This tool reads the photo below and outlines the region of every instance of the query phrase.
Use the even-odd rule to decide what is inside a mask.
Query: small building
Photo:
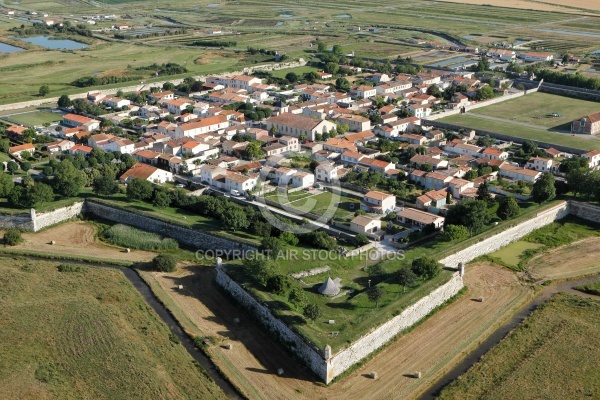
[[[131,168],[121,175],[120,180],[124,182],[128,182],[132,180],[137,178],[147,180],[151,182],[160,184],[163,183],[168,182],[173,180],[173,174],[172,172],[157,168],[156,167],[138,162],[139,163],[134,164]]]
[[[597,112],[573,121],[571,125],[571,134],[585,134],[592,135],[600,133],[600,112]]]
[[[26,143],[21,145],[15,146],[9,148],[9,154],[10,154],[15,157],[22,158],[21,154],[25,152],[29,153],[30,155],[34,153],[35,151],[35,146],[30,143]]]
[[[357,215],[350,223],[350,230],[356,233],[361,234],[371,234],[381,230],[381,220],[372,218],[362,215]]]
[[[370,191],[364,195],[361,204],[361,210],[365,212],[382,214],[386,214],[393,211],[396,205],[396,196],[394,195],[377,191]]]
[[[406,207],[397,212],[397,221],[403,224],[415,226],[421,229],[428,225],[433,225],[436,229],[440,229],[444,223],[444,217],[424,211],[416,209]]]

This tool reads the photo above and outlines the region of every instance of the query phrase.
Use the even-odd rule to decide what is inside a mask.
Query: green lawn
[[[214,383],[197,365],[177,339],[120,271],[107,268],[85,267],[79,272],[58,272],[58,263],[31,260],[24,258],[2,258],[0,262],[0,297],[2,301],[0,339],[0,398],[85,398],[104,399],[127,398],[184,398],[225,399],[224,395]]]
[[[597,367],[600,361],[600,346],[597,345],[600,340],[600,302],[562,293],[557,295],[541,306],[468,371],[443,390],[439,398],[443,400],[458,399],[462,400],[489,399],[539,399],[556,400],[580,398],[600,398],[600,371]]]
[[[301,191],[288,194],[282,193],[274,193],[267,195],[268,199],[283,205],[287,210],[294,209],[301,213],[305,213],[309,212],[314,214],[330,216],[333,209],[335,209],[333,219],[340,222],[349,223],[354,217],[354,213],[360,209],[360,200],[342,195],[335,195],[327,191],[322,193],[316,192]]]
[[[570,131],[571,123],[574,120],[593,113],[600,111],[600,104],[596,102],[583,100],[540,92],[536,92],[516,99],[507,101],[470,111],[470,113],[500,118],[512,121],[533,124],[546,129],[553,129]],[[561,117],[546,117],[551,113],[558,113]]]
[[[296,73],[299,77],[304,74],[311,72],[315,72],[319,71],[319,69],[314,67],[308,66],[305,66],[301,67],[287,69],[274,71],[273,70],[272,74],[274,77],[281,78],[285,78],[285,75],[291,72],[292,72]]]
[[[543,129],[538,129],[512,124],[507,120],[504,122],[487,120],[471,116],[467,114],[455,115],[440,119],[439,121],[477,130],[484,130],[498,133],[521,138],[540,141],[552,144],[561,145],[586,150],[600,150],[600,140],[594,137],[583,138],[564,133],[553,132]]]
[[[12,123],[32,127],[41,126],[45,123],[53,123],[61,120],[63,115],[54,112],[43,110],[36,110],[38,111],[29,112],[7,116],[2,118]]]

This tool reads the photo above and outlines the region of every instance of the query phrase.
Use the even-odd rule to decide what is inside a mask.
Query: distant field
[[[319,71],[316,67],[305,66],[301,67],[288,69],[273,71],[272,75],[279,78],[285,78],[285,77],[288,73],[293,72],[300,76],[306,73]]]
[[[502,7],[546,11],[569,12],[574,13],[589,10],[600,11],[600,3],[596,0],[550,0],[542,1],[520,0],[440,0],[443,1],[465,4],[482,5],[488,5]]]
[[[0,398],[57,399],[77,398],[86,399],[114,399],[118,398],[143,399],[178,399],[185,398],[224,399],[225,397],[194,363],[190,356],[120,271],[104,268],[83,267],[81,272],[58,272],[57,263],[5,258],[0,260],[0,297],[2,299],[0,341]]]
[[[454,399],[466,400],[475,399],[547,399],[600,398],[600,371],[597,367],[600,362],[600,348],[597,344],[600,340],[600,302],[565,294],[558,294],[537,310],[467,372],[443,391],[439,398],[443,400]]]

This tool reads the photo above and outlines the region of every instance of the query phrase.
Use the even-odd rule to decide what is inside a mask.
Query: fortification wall
[[[139,229],[148,231],[172,238],[184,245],[200,250],[216,250],[234,252],[254,251],[256,248],[227,239],[215,236],[201,231],[197,229],[188,228],[140,214],[116,208],[105,204],[90,200],[86,201],[86,212],[107,220],[132,226]]]
[[[449,281],[404,310],[400,314],[381,325],[371,332],[354,342],[347,348],[337,353],[328,361],[327,366],[328,373],[326,382],[328,383],[334,378],[338,376],[370,354],[383,346],[401,332],[410,327],[428,315],[435,309],[454,296],[464,287],[462,277],[457,271]]]
[[[44,213],[37,214],[35,209],[31,209],[31,217],[33,224],[33,231],[38,231],[45,228],[81,215],[83,212],[85,202],[78,202],[73,205],[57,209],[53,211]]]
[[[446,266],[453,267],[457,267],[459,263],[467,263],[478,257],[495,251],[511,243],[520,239],[524,236],[533,231],[551,223],[558,219],[566,217],[569,213],[569,206],[567,202],[562,202],[556,206],[539,213],[534,217],[517,225],[510,227],[499,233],[439,261]]]
[[[261,304],[229,277],[218,261],[216,268],[217,273],[216,282],[244,307],[265,327],[272,333],[291,351],[302,360],[316,375],[325,380],[327,376],[327,366],[325,361],[319,350],[308,343],[281,321],[273,315],[267,307]]]
[[[574,201],[569,201],[569,210],[570,214],[589,221],[591,222],[600,223],[600,207],[585,203]]]

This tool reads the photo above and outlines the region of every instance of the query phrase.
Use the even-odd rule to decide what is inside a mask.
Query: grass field
[[[150,251],[165,251],[178,249],[178,242],[171,238],[165,238],[153,233],[144,231],[122,224],[118,224],[112,226],[104,231],[102,235],[109,243],[122,247]]]
[[[0,262],[0,288],[2,329],[0,335],[0,398],[78,398],[87,399],[152,398],[177,399],[184,398],[223,399],[223,395],[213,382],[208,379],[168,329],[119,270],[83,267],[81,272],[58,272],[57,263],[3,258]]]
[[[541,128],[564,131],[570,131],[572,121],[587,115],[600,111],[600,104],[596,102],[549,94],[547,93],[537,92],[535,93],[493,105],[472,110],[470,113],[504,119],[516,122],[532,124]],[[558,113],[561,117],[546,117],[551,113]]]
[[[266,197],[270,200],[274,201],[282,205],[286,210],[291,211],[297,210],[301,213],[312,213],[318,215],[324,215],[331,216],[332,209],[329,207],[336,207],[332,218],[337,221],[345,223],[349,223],[354,217],[354,213],[360,209],[360,200],[343,195],[337,196],[328,191],[320,193],[316,192],[312,193],[305,191],[300,191],[289,194],[281,193],[274,193]]]
[[[558,294],[539,308],[497,346],[485,355],[483,359],[441,393],[440,399],[513,399],[522,398],[537,399],[596,398],[600,397],[600,369],[596,368],[600,361],[600,347],[596,345],[600,339],[600,302],[565,294]]]
[[[560,145],[585,150],[600,150],[600,140],[595,137],[585,137],[571,136],[570,134],[553,132],[543,129],[514,124],[509,120],[497,121],[484,119],[479,117],[467,114],[455,115],[440,119],[440,122],[452,124],[472,129],[488,131],[515,137],[539,141],[555,145]]]
[[[307,73],[312,72],[317,72],[318,70],[317,68],[309,66],[305,66],[303,67],[293,68],[281,70],[273,71],[272,75],[279,78],[285,78],[286,74],[293,72],[300,76]]]
[[[38,110],[36,111],[28,112],[19,114],[11,115],[3,117],[3,119],[14,124],[22,125],[31,127],[40,126],[46,123],[53,123],[61,120],[63,115],[45,110]]]
[[[600,296],[600,280],[597,280],[596,282],[589,284],[578,286],[574,289],[576,289],[583,292]]]
[[[536,249],[544,246],[541,244],[528,242],[526,241],[520,240],[489,254],[493,257],[497,257],[503,261],[504,263],[516,266],[520,262],[522,253],[527,250],[531,250]]]

